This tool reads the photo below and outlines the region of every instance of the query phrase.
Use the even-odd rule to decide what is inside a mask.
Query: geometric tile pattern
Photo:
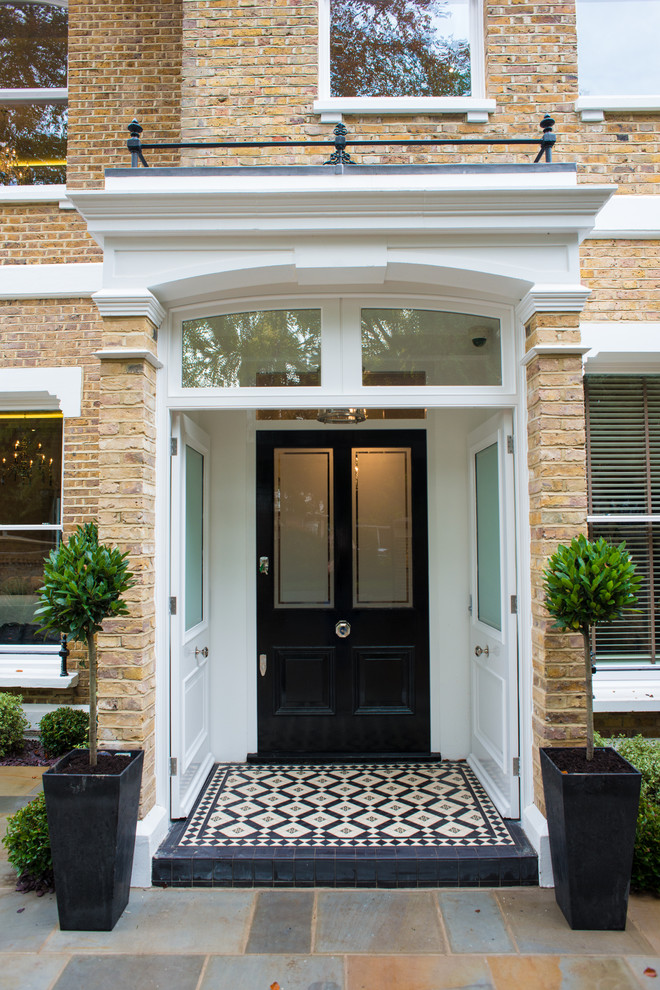
[[[466,762],[443,761],[435,763],[301,764],[254,765],[244,764],[219,764],[179,840],[179,847],[204,848],[235,847],[331,847],[335,848],[388,847],[479,847],[516,845],[509,832]]]

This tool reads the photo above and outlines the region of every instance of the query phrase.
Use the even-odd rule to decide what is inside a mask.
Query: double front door
[[[423,431],[368,431],[349,427],[335,431],[267,432],[258,435],[257,477],[258,687],[258,744],[260,753],[423,753],[429,751],[429,684],[426,445]]]

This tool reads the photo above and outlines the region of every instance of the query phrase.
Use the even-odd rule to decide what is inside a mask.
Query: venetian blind
[[[624,619],[598,629],[595,638],[596,657],[601,661],[656,662],[656,631],[660,577],[660,377],[622,376],[588,376],[585,381],[587,428],[587,453],[590,535],[595,538],[601,536],[618,545],[624,540],[643,580],[638,597],[638,612],[627,614]]]

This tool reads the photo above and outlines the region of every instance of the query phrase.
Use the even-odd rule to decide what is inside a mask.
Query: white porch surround
[[[531,765],[531,647],[525,435],[526,416],[521,325],[534,311],[580,311],[588,293],[579,280],[578,244],[594,227],[597,214],[615,187],[577,183],[574,166],[463,167],[334,170],[288,169],[109,170],[104,190],[71,190],[70,197],[104,252],[103,285],[95,296],[102,312],[126,316],[169,311],[159,336],[159,357],[168,367],[159,372],[158,503],[156,545],[158,549],[157,637],[157,805],[142,822],[134,871],[135,882],[148,876],[148,860],[168,818],[169,703],[166,592],[168,586],[169,468],[167,445],[170,409],[205,412],[204,426],[222,409],[229,415],[230,432],[225,439],[248,464],[247,448],[255,429],[237,413],[266,407],[393,406],[473,410],[486,416],[489,409],[509,408],[514,411],[517,463],[517,534],[520,671],[521,802],[523,822],[540,855],[541,876],[548,883],[549,859],[543,819],[533,804]],[[328,390],[323,388],[200,390],[175,388],[167,375],[179,320],[212,302],[220,308],[255,298],[288,300],[301,296],[370,296],[461,301],[470,313],[493,307],[505,314],[511,345],[506,388]],[[246,739],[254,732],[252,573],[246,568],[244,632],[231,630],[233,647],[242,646],[243,659],[234,651],[224,702],[244,720]],[[452,719],[446,702],[436,701],[432,745],[442,741],[442,719]],[[436,468],[441,428],[429,419]],[[218,758],[233,758],[240,746],[229,738]],[[430,478],[429,493],[437,492],[438,479]],[[440,635],[437,623],[431,627],[432,638]],[[242,503],[248,529],[249,507]]]

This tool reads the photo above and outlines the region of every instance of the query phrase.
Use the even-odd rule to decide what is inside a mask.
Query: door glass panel
[[[203,511],[204,458],[202,454],[186,444],[185,490],[185,629],[190,629],[202,621],[203,617]]]
[[[469,314],[411,309],[379,309],[361,310],[361,325],[363,386],[431,386],[502,385],[501,363],[500,323],[498,319]]]
[[[274,454],[275,574],[275,607],[313,607],[333,605],[333,465],[331,449],[277,449]]]
[[[500,560],[499,499],[498,445],[494,444],[475,454],[477,552],[477,578],[478,620],[501,631],[501,583]]]
[[[364,607],[401,607],[412,606],[412,546],[410,452],[409,448],[392,449],[380,448],[352,450],[353,476],[353,605]]]
[[[254,311],[221,315],[200,319],[184,321],[182,327],[182,387],[287,387],[320,386],[321,310],[292,310]]]

